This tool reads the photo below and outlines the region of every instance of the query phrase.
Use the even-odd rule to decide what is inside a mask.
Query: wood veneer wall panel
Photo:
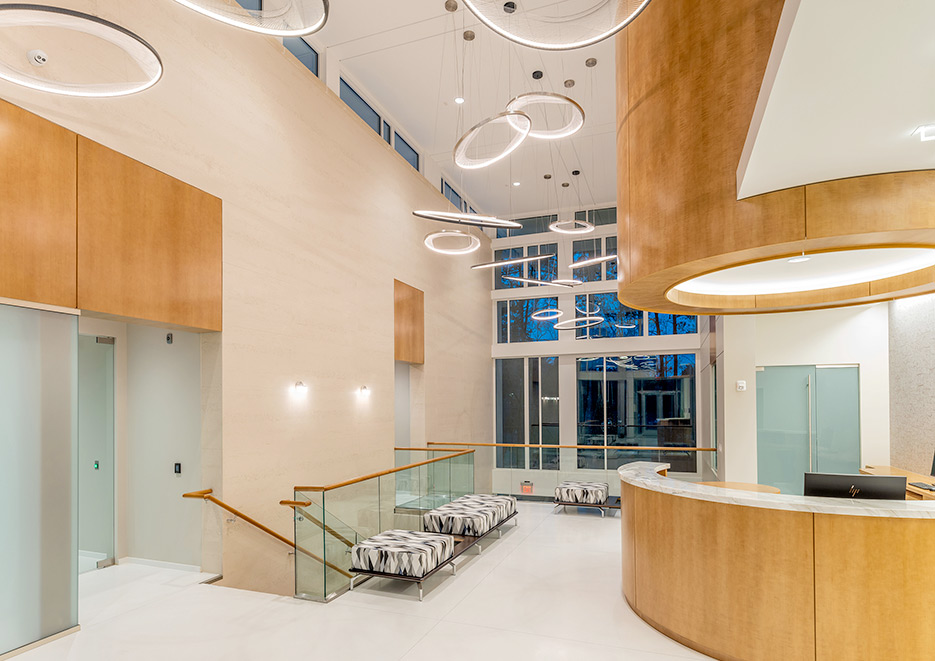
[[[78,142],[78,306],[83,310],[204,330],[221,330],[222,296],[222,217],[221,200],[79,135]]]
[[[628,119],[629,109],[628,96],[629,92],[627,62],[627,51],[628,45],[627,30],[622,30],[615,39],[617,66],[616,97],[617,129],[616,135],[617,145],[617,175],[619,184],[617,190],[618,266],[621,282],[629,282],[630,274],[629,205],[629,162]]]
[[[635,606],[637,602],[636,585],[636,575],[637,571],[635,554],[636,544],[636,515],[635,502],[637,488],[621,481],[621,507],[620,511],[622,542],[622,591],[629,604]]]
[[[728,252],[805,239],[804,188],[800,187],[738,201],[736,187],[737,169],[782,10],[784,0],[712,0],[705,3],[670,1],[652,3],[628,29],[626,62],[618,61],[618,76],[628,88],[628,113],[618,113],[618,122],[626,118],[629,161],[626,180],[620,178],[620,187],[629,186],[629,229],[630,281],[681,264]]]
[[[815,575],[817,626],[817,658],[821,661],[841,659],[843,650],[850,661],[876,661],[880,659],[920,659],[932,657],[935,610],[930,607],[932,588],[935,583],[935,520],[839,516],[815,514]]]
[[[815,659],[814,581],[813,576],[813,526],[811,513],[764,509],[708,502],[635,488],[636,609],[642,617],[671,637],[721,658],[785,661]]]
[[[844,179],[812,184],[806,187],[808,238],[877,232],[887,232],[896,229],[930,229],[935,227],[935,171],[914,171]]]
[[[394,350],[395,360],[416,364],[423,364],[425,339],[424,328],[424,292],[394,279]]]
[[[0,100],[0,296],[72,308],[77,307],[76,250],[76,134],[9,103]]]

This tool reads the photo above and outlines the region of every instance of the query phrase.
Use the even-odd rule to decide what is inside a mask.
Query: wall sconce
[[[301,381],[297,381],[293,388],[293,393],[297,396],[305,396],[308,390],[308,386]]]
[[[361,386],[358,393],[360,397],[367,398],[370,396],[370,392],[367,386]]]

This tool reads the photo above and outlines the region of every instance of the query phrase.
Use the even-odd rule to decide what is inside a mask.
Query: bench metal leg
[[[354,582],[357,577],[356,575],[352,575],[350,579],[349,590],[349,591],[353,591],[354,587]]]
[[[456,566],[454,562],[452,562],[451,565],[452,571],[452,575],[456,575]]]
[[[423,600],[423,586],[422,582],[418,582],[419,596],[419,601],[422,602]]]
[[[475,545],[478,550],[478,555],[482,554],[482,547],[479,543]]]
[[[601,513],[602,518],[606,517],[605,516],[605,513],[604,508],[599,508],[599,509]]]
[[[502,538],[502,529],[500,528],[497,529],[498,533],[498,539],[501,538]]]

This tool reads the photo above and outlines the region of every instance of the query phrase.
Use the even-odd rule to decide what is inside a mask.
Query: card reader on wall
[[[177,474],[181,474],[181,463],[175,463],[174,466],[174,473]]]

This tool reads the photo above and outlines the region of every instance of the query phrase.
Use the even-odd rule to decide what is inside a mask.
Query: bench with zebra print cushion
[[[604,504],[607,500],[610,486],[606,483],[573,481],[566,481],[559,484],[555,490],[555,503],[576,503],[596,505]]]
[[[351,564],[353,569],[420,578],[452,557],[455,543],[453,537],[449,535],[405,530],[389,530],[366,539],[354,545],[351,550]]]
[[[468,494],[423,514],[423,528],[431,532],[479,537],[485,534],[516,512],[516,500],[511,496],[501,496],[482,494]]]

